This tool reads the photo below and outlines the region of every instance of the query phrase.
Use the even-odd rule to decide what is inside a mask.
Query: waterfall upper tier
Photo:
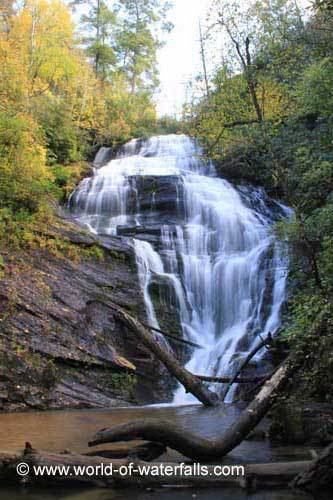
[[[71,209],[78,218],[99,234],[122,234],[134,236],[138,270],[150,323],[156,327],[164,320],[162,316],[172,316],[184,336],[205,347],[192,353],[187,367],[195,373],[210,375],[225,375],[234,371],[242,358],[260,337],[279,328],[281,307],[285,297],[287,259],[282,246],[274,237],[272,225],[275,220],[286,216],[289,212],[282,205],[268,198],[263,190],[244,187],[238,190],[225,180],[216,177],[213,163],[204,157],[202,150],[193,140],[184,135],[155,136],[148,140],[134,140],[122,147],[116,158],[95,171],[94,177],[83,180],[71,198]],[[181,388],[176,393],[177,402],[183,402],[187,397]]]

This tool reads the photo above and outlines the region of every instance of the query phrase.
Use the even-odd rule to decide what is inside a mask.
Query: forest
[[[269,411],[270,433],[281,444],[317,446],[324,454],[315,453],[314,476],[295,465],[301,487],[311,490],[332,487],[333,447],[333,0],[313,0],[306,6],[296,0],[211,0],[207,14],[199,20],[198,49],[201,67],[187,86],[188,90],[180,115],[158,115],[156,97],[159,87],[158,55],[174,28],[169,16],[173,5],[165,0],[24,0],[0,0],[0,413],[39,410],[95,409],[169,401],[176,388],[168,372],[205,406],[216,406],[216,396],[208,382],[224,384],[224,399],[234,383],[246,388],[234,393],[250,405],[214,443],[187,428],[183,433],[169,421],[137,420],[97,432],[89,446],[140,438],[154,446],[134,451],[136,458],[161,456],[167,446],[192,459],[210,461],[226,455],[243,441]],[[192,194],[181,195],[176,172],[167,170],[163,182],[150,171],[143,180],[138,180],[144,166],[132,171],[132,164],[108,183],[107,173],[100,184],[93,160],[102,147],[119,166],[126,152],[146,158],[158,156],[148,138],[168,135],[186,152],[194,144],[193,165],[202,154],[213,161],[216,176],[229,182],[264,219],[268,213],[274,239],[287,249],[285,299],[280,302],[278,331],[268,331],[252,326],[261,343],[235,351],[230,372],[192,373],[188,348],[201,349],[205,342],[193,334],[193,322],[186,331],[182,309],[196,309],[192,306],[193,290],[181,301],[187,269],[186,250],[179,248],[186,236],[178,228],[179,198],[185,206]],[[265,249],[266,267],[256,267],[268,296],[258,301],[258,317],[274,310],[274,284],[269,273],[278,260],[269,244]],[[176,250],[182,253],[183,265],[157,261],[147,244],[157,249],[163,246],[162,257]],[[143,209],[135,217],[119,210],[124,194]],[[118,219],[115,235],[106,224],[105,210],[112,206]],[[105,185],[116,192],[114,205],[108,198],[91,202],[91,197],[104,191]],[[249,482],[255,476],[264,481],[271,472],[254,463]],[[40,463],[58,463],[60,455],[40,455]],[[260,369],[256,353],[264,347],[269,352]],[[283,463],[271,477],[292,476]],[[169,338],[174,351],[165,349],[157,334]],[[170,283],[184,273],[183,281],[170,292]],[[0,452],[0,477],[6,460],[14,462]],[[160,217],[158,230],[152,222],[154,208]],[[202,212],[202,219],[213,219],[212,212]],[[201,272],[191,267],[193,282]],[[146,240],[140,245],[140,236],[147,231]],[[194,204],[184,207],[187,217]],[[257,293],[250,282],[251,299]],[[30,454],[28,442],[24,453]],[[207,306],[200,295],[202,308]]]
[[[3,238],[8,232],[5,227],[13,219],[18,230],[34,217],[43,216],[51,198],[58,199],[69,194],[99,146],[105,144],[115,147],[134,137],[146,136],[159,127],[152,96],[157,82],[156,55],[161,36],[171,28],[165,20],[167,6],[153,0],[148,2],[118,1],[110,9],[104,1],[79,1],[70,7],[61,1],[29,1],[18,7],[15,2],[4,0],[1,4],[1,194],[1,233]],[[85,7],[77,25],[74,25],[70,9],[81,6]]]

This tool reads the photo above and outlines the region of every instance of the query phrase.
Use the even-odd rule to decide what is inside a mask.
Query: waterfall
[[[172,292],[173,302],[176,303],[183,336],[204,347],[193,351],[186,367],[194,373],[215,376],[232,374],[248,351],[264,336],[277,330],[280,323],[280,311],[285,298],[287,258],[282,245],[276,240],[272,231],[273,222],[288,215],[288,209],[268,198],[263,190],[243,187],[237,189],[225,180],[217,177],[212,162],[204,158],[202,151],[195,141],[184,135],[155,136],[145,141],[133,140],[123,147],[115,158],[94,172],[94,176],[82,181],[71,198],[71,209],[75,216],[97,234],[110,235],[122,234],[133,237],[139,278],[143,292],[150,324],[158,329],[159,323],[151,291],[151,283],[165,283]],[[189,402],[193,400],[180,386],[174,396],[174,403]],[[235,393],[230,391],[229,398]]]

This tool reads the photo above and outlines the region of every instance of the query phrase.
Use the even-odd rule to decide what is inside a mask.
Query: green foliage
[[[86,28],[87,34],[84,38],[87,48],[88,55],[92,58],[95,74],[105,80],[110,74],[110,69],[115,65],[116,61],[115,52],[113,48],[113,36],[116,20],[115,12],[112,11],[104,0],[89,1],[90,9],[88,14],[84,14],[81,19],[81,24]]]
[[[116,391],[121,394],[128,394],[132,397],[137,380],[136,376],[130,373],[112,373],[110,377],[109,375],[107,381],[112,390]]]
[[[36,125],[29,117],[23,116],[12,117],[0,112],[0,207],[10,207],[15,210],[25,209],[32,212],[36,210],[49,190],[52,178],[45,165],[45,152],[40,131]]]
[[[45,143],[47,150],[47,162],[51,165],[55,163],[62,164],[67,164],[81,160],[85,153],[86,138],[82,132],[73,121],[73,116],[68,104],[63,100],[48,97],[38,101],[34,114],[43,130],[45,138]]]
[[[125,76],[132,94],[138,91],[153,91],[157,85],[158,81],[157,74],[157,61],[156,59],[157,49],[161,47],[161,42],[160,38],[163,31],[170,31],[173,25],[165,22],[165,17],[170,5],[166,0],[117,0],[116,4],[119,15],[119,26],[117,31],[116,46],[117,57],[120,62],[119,66],[121,73]]]
[[[22,209],[13,211],[9,208],[0,208],[0,248],[12,249],[27,248],[37,244],[38,235],[35,232],[39,225],[41,227],[45,224],[47,224],[51,216],[50,209],[46,206],[41,206],[37,212],[32,213],[28,210]]]
[[[90,158],[99,145],[116,146],[136,136],[149,136],[157,127],[156,114],[151,85],[156,83],[156,52],[164,26],[167,5],[164,0],[120,1],[111,10],[104,0],[78,1],[78,3],[89,3],[90,9],[82,20],[83,39],[79,40],[76,36],[68,7],[59,0],[31,0],[12,8],[6,8],[0,30],[0,233],[2,243],[14,246],[39,245],[57,253],[66,252],[76,258],[73,248],[62,248],[62,243],[38,236],[38,231],[45,223],[45,212],[54,198],[64,202],[75,186],[87,172],[87,165],[83,159]],[[82,40],[86,50],[82,50]]]
[[[170,31],[172,25],[165,20],[170,4],[165,0],[116,0],[110,8],[105,0],[79,0],[75,3],[87,4],[89,8],[88,14],[84,14],[81,19],[81,24],[83,28],[83,38],[88,56],[92,59],[95,74],[103,81],[111,81],[115,77],[121,75],[126,83],[127,89],[133,94],[147,91],[151,95],[158,82],[156,52],[162,46],[161,38],[163,31]]]
[[[314,6],[321,10],[326,11],[324,10],[332,11],[333,9],[333,0],[314,0]]]
[[[331,58],[324,58],[324,59],[317,61],[308,67],[305,71],[302,79],[298,87],[298,100],[301,106],[302,112],[322,116],[331,116],[333,113],[333,62]]]
[[[329,1],[316,1],[317,9],[308,20],[303,17],[295,2],[286,0],[258,1],[246,4],[237,0],[229,1],[216,0],[211,13],[227,42],[223,66],[216,69],[210,95],[187,105],[185,116],[189,130],[199,138],[215,161],[219,174],[236,182],[249,182],[264,186],[271,195],[281,198],[296,211],[292,220],[278,224],[276,230],[280,238],[285,239],[290,249],[290,299],[288,304],[283,336],[303,364],[293,390],[298,399],[312,398],[324,401],[332,399],[333,347],[333,144],[333,76],[332,15]],[[254,105],[253,93],[261,112],[262,121]]]
[[[54,179],[54,183],[53,194],[62,202],[66,202],[69,196],[73,191],[79,182],[81,180],[89,174],[91,170],[89,166],[86,162],[79,162],[77,163],[72,163],[68,165],[61,165],[57,164],[52,166],[50,170],[51,170]]]
[[[333,380],[332,375],[333,371],[333,337],[332,333],[333,323],[333,311],[331,302],[326,296],[313,292],[304,292],[296,293],[290,304],[290,312],[291,320],[289,325],[285,330],[283,334],[290,344],[302,363],[302,367],[299,376],[300,380],[299,385],[295,387],[295,391],[300,399],[312,399],[320,401],[331,401],[333,396],[332,385]]]
[[[182,122],[181,122],[176,118],[171,117],[166,115],[161,117],[157,120],[155,128],[154,133],[158,135],[169,134],[175,134],[184,132],[184,128]]]

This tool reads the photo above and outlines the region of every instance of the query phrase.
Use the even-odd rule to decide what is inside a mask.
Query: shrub
[[[0,207],[7,207],[13,210],[26,210],[30,212],[36,211],[50,189],[52,177],[45,164],[45,152],[40,131],[31,118],[24,116],[9,116],[0,112]]]

